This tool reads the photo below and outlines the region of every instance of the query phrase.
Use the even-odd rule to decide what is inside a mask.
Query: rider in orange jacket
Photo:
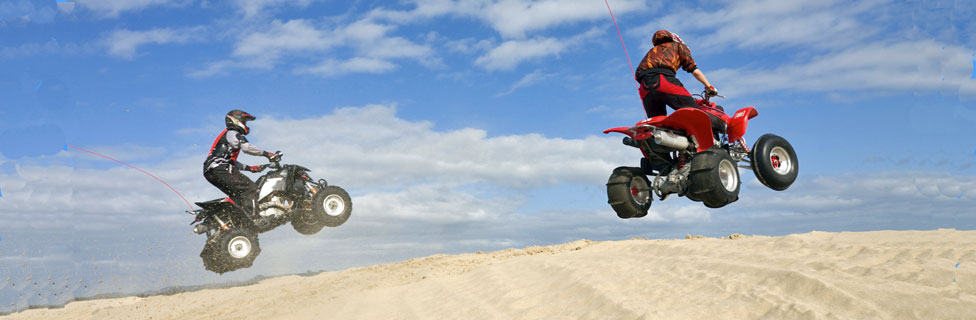
[[[708,81],[691,56],[690,50],[677,35],[665,30],[659,30],[654,33],[652,40],[654,47],[649,50],[635,71],[635,78],[640,84],[639,92],[648,118],[667,114],[665,104],[676,110],[682,108],[700,108],[680,81],[675,77],[677,69],[680,68],[690,73],[705,86],[706,93],[710,95],[718,95],[717,91]]]

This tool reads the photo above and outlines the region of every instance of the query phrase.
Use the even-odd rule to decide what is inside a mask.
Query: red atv
[[[658,116],[638,122],[635,126],[607,129],[604,133],[616,132],[628,135],[623,140],[623,144],[640,149],[643,154],[640,167],[619,167],[614,170],[607,184],[608,201],[620,218],[636,218],[646,216],[654,194],[663,200],[673,193],[704,204],[711,208],[719,208],[737,200],[740,187],[738,168],[751,168],[760,182],[772,189],[780,191],[787,189],[796,179],[798,171],[798,159],[792,146],[784,138],[771,134],[765,134],[758,139],[751,150],[743,137],[750,119],[759,114],[754,107],[747,107],[739,110],[730,118],[721,106],[709,101],[710,96],[703,92],[696,101],[701,108],[681,108],[666,116]]]

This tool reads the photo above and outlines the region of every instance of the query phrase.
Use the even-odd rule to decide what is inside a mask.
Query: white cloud
[[[412,59],[429,66],[437,65],[440,61],[433,55],[433,51],[428,45],[418,44],[404,38],[390,35],[397,26],[382,24],[365,19],[332,29],[319,28],[310,21],[299,19],[285,22],[273,20],[267,30],[249,33],[241,38],[236,45],[233,56],[237,58],[213,62],[202,68],[188,73],[192,77],[204,77],[222,74],[233,68],[249,68],[272,69],[287,56],[295,59],[298,66],[293,69],[295,73],[328,76],[350,73],[379,73],[391,71],[398,67],[392,60],[401,59]],[[337,51],[347,47],[351,52],[352,57],[339,59]],[[324,56],[318,63],[311,65],[302,65],[304,60]]]
[[[261,135],[260,146],[290,151],[289,160],[308,165],[312,168],[334,176],[337,182],[358,187],[369,186],[403,187],[426,181],[437,181],[442,184],[455,185],[474,183],[487,183],[508,188],[527,188],[565,183],[605,183],[606,175],[618,164],[632,158],[634,151],[620,145],[618,137],[593,136],[582,139],[549,138],[536,134],[491,137],[483,130],[469,128],[444,132],[432,130],[433,124],[428,122],[410,122],[397,118],[393,106],[371,105],[363,108],[341,108],[333,114],[314,119],[294,120],[263,119],[251,125],[254,132]]]
[[[118,17],[120,13],[128,11],[138,11],[149,7],[172,4],[179,4],[180,0],[76,0],[77,5],[88,9],[95,12],[105,18],[114,18]]]
[[[340,40],[315,27],[311,22],[300,19],[283,22],[277,20],[273,21],[266,31],[252,33],[245,36],[237,43],[233,55],[244,59],[247,65],[262,68],[271,68],[283,54],[298,52],[312,52],[325,50],[338,44]]]
[[[165,154],[166,150],[161,147],[151,147],[141,146],[127,143],[120,145],[113,145],[103,146],[99,145],[87,146],[84,149],[100,154],[109,155],[113,158],[120,159],[126,159],[126,161],[131,161],[155,159]],[[64,157],[74,157],[91,160],[103,160],[105,159],[89,153],[79,152],[63,153]]]
[[[311,74],[323,76],[333,76],[351,73],[382,73],[396,69],[396,65],[388,61],[379,59],[358,57],[343,61],[332,59],[327,59],[315,66],[298,68],[295,72],[301,74]]]
[[[590,0],[550,0],[528,1],[504,0],[487,4],[480,10],[479,16],[487,22],[504,37],[523,38],[527,33],[581,21],[604,20],[610,18],[605,4]],[[614,1],[613,6],[614,12],[618,15],[642,9],[647,5],[642,1]]]
[[[510,197],[480,198],[472,194],[464,192],[450,186],[434,184],[423,184],[407,187],[402,190],[391,192],[373,192],[356,199],[360,204],[357,209],[370,214],[370,219],[383,220],[394,218],[409,220],[433,224],[446,224],[464,222],[481,222],[498,221],[504,216],[510,214],[523,203],[519,199]]]
[[[816,0],[788,1],[764,0],[730,1],[728,6],[711,11],[696,9],[679,10],[627,32],[641,40],[641,46],[650,46],[650,37],[657,29],[666,29],[681,34],[693,51],[697,49],[722,51],[731,48],[747,50],[783,47],[810,47],[830,49],[858,43],[875,35],[881,31],[878,27],[864,23],[867,18],[876,19],[878,9],[889,0],[862,1],[851,5],[839,0],[820,1]]]
[[[67,55],[88,54],[93,52],[97,49],[93,46],[87,45],[78,45],[74,43],[62,43],[54,39],[41,43],[28,43],[15,47],[6,47],[0,48],[0,57],[9,59],[38,56],[43,55]]]
[[[909,215],[922,215],[951,216],[959,213],[953,209],[967,208],[972,200],[976,199],[976,177],[936,172],[902,171],[864,174],[842,174],[805,178],[801,176],[795,185],[783,192],[776,192],[767,189],[756,180],[752,180],[734,205],[740,209],[784,213],[857,215],[872,216],[890,215],[892,219],[901,219]],[[747,171],[740,171],[740,174],[752,174]],[[940,208],[938,212],[933,212],[931,208]]]
[[[348,24],[330,28],[322,28],[307,20],[273,21],[271,26],[265,30],[244,35],[237,44],[233,54],[236,59],[213,62],[199,70],[188,73],[192,77],[203,77],[221,74],[232,68],[273,68],[285,55],[300,56],[319,56],[319,61],[313,65],[299,63],[292,69],[297,73],[315,74],[326,76],[357,72],[381,73],[396,69],[395,59],[410,59],[428,67],[442,66],[442,62],[429,44],[442,37],[429,33],[425,35],[426,45],[393,34],[399,25],[446,15],[462,17],[473,17],[489,24],[505,38],[513,38],[491,49],[493,41],[471,39],[442,41],[451,52],[471,53],[487,51],[475,62],[488,70],[511,69],[523,61],[556,55],[599,35],[599,29],[592,29],[580,35],[568,38],[538,36],[527,39],[526,34],[564,25],[607,18],[606,5],[582,0],[502,1],[416,1],[413,9],[404,11],[381,8],[375,9],[362,18]],[[257,15],[265,7],[284,3],[276,0],[237,1],[246,16]],[[642,1],[628,0],[613,4],[619,14],[645,10],[646,6]],[[350,49],[350,53],[339,53],[342,48]],[[295,5],[308,5],[304,2]]]
[[[772,69],[743,68],[707,71],[710,81],[729,94],[735,96],[783,90],[814,92],[840,92],[860,90],[872,90],[882,92],[928,91],[959,92],[968,83],[972,68],[971,49],[948,45],[929,40],[890,43],[877,43],[848,48],[844,50],[815,57],[808,61],[791,63]]]
[[[487,70],[509,70],[513,69],[522,62],[550,56],[557,56],[564,51],[571,47],[580,45],[602,33],[601,29],[590,29],[589,31],[566,39],[562,39],[551,37],[536,37],[531,39],[517,40],[508,40],[503,42],[480,57],[476,59],[475,64]]]
[[[541,70],[537,70],[533,72],[525,75],[520,80],[515,83],[505,92],[500,93],[495,96],[500,96],[509,94],[513,93],[517,89],[534,85],[540,82],[550,78],[554,75],[545,73]]]
[[[389,35],[395,28],[395,26],[382,24],[372,21],[364,19],[356,22],[334,31],[337,34],[355,49],[358,54],[369,58],[380,59],[406,58],[421,59],[428,57],[433,53],[429,46],[414,43],[404,38],[391,36]]]
[[[403,23],[445,15],[476,18],[483,21],[501,34],[503,38],[525,38],[526,34],[573,23],[609,19],[606,4],[588,0],[539,0],[535,1],[503,0],[483,0],[477,1],[462,0],[456,1],[438,0],[436,1],[415,1],[415,8],[409,11],[378,9],[372,11],[368,17]],[[612,7],[616,16],[649,9],[644,1],[633,0],[613,1]]]
[[[108,47],[108,54],[127,59],[131,59],[135,57],[138,47],[147,44],[184,43],[197,37],[197,33],[203,28],[198,27],[196,28],[187,28],[181,29],[161,28],[142,31],[135,31],[124,29],[116,30],[111,33],[102,40],[103,44]]]
[[[475,60],[475,64],[480,66],[488,70],[510,70],[523,61],[552,55],[556,55],[566,49],[567,44],[562,42],[558,39],[554,38],[539,37],[539,38],[524,40],[509,40],[492,49],[482,56]]]
[[[251,18],[260,15],[266,11],[265,9],[271,7],[287,5],[302,7],[308,6],[313,1],[309,0],[234,0],[233,3],[243,14],[245,18]]]
[[[193,78],[204,78],[227,74],[229,69],[240,66],[240,64],[234,61],[230,60],[222,60],[208,63],[204,66],[191,71],[187,72],[187,76]]]
[[[445,47],[451,52],[455,52],[469,54],[485,51],[495,46],[494,43],[491,39],[483,39],[479,40],[472,38],[465,38],[465,39],[445,41]]]
[[[663,208],[652,206],[648,213],[648,215],[639,219],[645,219],[660,222],[669,222],[683,224],[711,222],[711,213],[709,209],[699,204],[693,204],[680,206],[670,205]]]

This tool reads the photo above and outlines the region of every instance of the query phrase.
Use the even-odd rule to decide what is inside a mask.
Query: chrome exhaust
[[[688,138],[668,131],[660,130],[654,130],[653,133],[654,141],[656,144],[680,150],[686,150],[690,145]]]

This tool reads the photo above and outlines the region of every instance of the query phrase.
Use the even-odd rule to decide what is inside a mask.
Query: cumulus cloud
[[[641,39],[643,44],[650,45],[650,34],[659,29],[666,29],[681,34],[693,49],[723,51],[729,48],[748,50],[788,47],[836,48],[860,42],[882,32],[877,26],[864,23],[867,17],[875,17],[878,11],[888,0],[863,1],[850,5],[838,0],[821,1],[807,0],[800,1],[751,0],[730,2],[728,6],[718,7],[714,10],[688,9],[678,10],[627,32],[631,35]]]
[[[859,90],[892,91],[932,91],[957,92],[968,83],[972,68],[971,50],[957,46],[947,45],[931,40],[876,43],[853,47],[843,50],[814,57],[807,61],[799,61],[770,69],[744,68],[715,70],[708,73],[715,83],[726,83],[724,90],[735,95],[753,94],[781,90],[816,92],[839,92]]]
[[[608,172],[617,164],[627,160],[632,150],[620,147],[618,137],[592,137],[580,139],[549,138],[536,134],[489,137],[485,130],[468,128],[444,132],[433,130],[433,123],[405,121],[395,116],[395,107],[380,105],[371,105],[360,108],[342,108],[320,118],[296,120],[266,118],[253,124],[254,132],[263,132],[261,142],[267,148],[294,150],[290,159],[331,175],[335,173],[337,181],[358,187],[373,186],[402,187],[435,180],[442,184],[455,185],[471,183],[485,183],[512,188],[527,188],[567,183],[604,183]]]
[[[475,60],[475,64],[487,70],[511,70],[521,63],[525,61],[552,56],[557,56],[564,51],[572,47],[580,45],[598,36],[602,33],[602,29],[589,29],[591,30],[566,39],[561,39],[553,37],[538,37],[530,39],[516,40],[506,40],[496,47],[489,50],[483,55]]]
[[[410,59],[428,67],[442,66],[442,62],[430,45],[432,41],[428,34],[427,43],[419,43],[394,34],[398,26],[442,16],[473,18],[489,25],[506,40],[496,46],[494,41],[489,39],[443,40],[449,51],[470,54],[484,52],[474,63],[488,70],[508,70],[525,61],[558,55],[599,35],[598,29],[592,29],[582,34],[565,38],[548,36],[529,36],[528,34],[561,26],[606,19],[606,5],[581,0],[499,1],[415,1],[411,10],[398,10],[383,8],[374,9],[360,19],[333,27],[325,27],[308,20],[273,21],[269,27],[243,35],[237,43],[231,59],[215,61],[189,73],[190,77],[204,77],[223,74],[234,68],[273,68],[286,56],[302,61],[309,57],[319,57],[316,63],[298,63],[292,68],[296,73],[329,76],[360,72],[371,73],[388,72],[397,68],[397,59]],[[256,16],[263,8],[285,4],[277,0],[241,0],[236,3],[246,16]],[[626,0],[614,4],[615,12],[622,14],[646,10],[647,6],[642,1]],[[293,5],[306,6],[308,0]]]
[[[125,59],[131,59],[135,57],[138,47],[149,44],[184,43],[193,39],[197,38],[197,34],[202,28],[198,27],[196,28],[187,28],[181,29],[161,28],[139,31],[135,31],[124,29],[115,30],[106,36],[101,42],[108,48],[108,54]]]
[[[246,34],[237,43],[232,55],[236,58],[213,62],[188,74],[192,77],[204,77],[226,73],[229,68],[255,68],[270,69],[281,63],[283,57],[287,56],[299,61],[325,56],[313,64],[295,63],[294,73],[330,76],[348,73],[378,73],[390,71],[398,67],[392,60],[401,59],[412,59],[422,63],[436,63],[437,59],[428,45],[416,43],[405,38],[391,35],[396,26],[379,23],[366,19],[361,19],[349,24],[330,29],[321,27],[308,20],[298,19],[286,21],[274,20],[267,29]],[[339,58],[337,51],[342,48],[348,48],[351,52],[352,58]]]
[[[266,31],[262,31],[251,33],[243,37],[236,45],[233,55],[244,58],[250,65],[268,68],[276,63],[280,56],[286,53],[320,51],[336,45],[339,41],[325,32],[316,28],[311,22],[301,19],[284,22],[277,20],[273,21]]]
[[[445,15],[474,18],[482,21],[501,34],[503,38],[524,38],[530,33],[573,23],[606,19],[608,14],[606,5],[595,1],[579,0],[537,0],[533,1],[495,0],[467,1],[437,0],[439,1],[414,1],[415,8],[407,11],[376,9],[369,14],[371,18],[394,21],[400,23],[406,23]],[[625,0],[613,2],[613,11],[618,15],[649,9],[644,1]]]

